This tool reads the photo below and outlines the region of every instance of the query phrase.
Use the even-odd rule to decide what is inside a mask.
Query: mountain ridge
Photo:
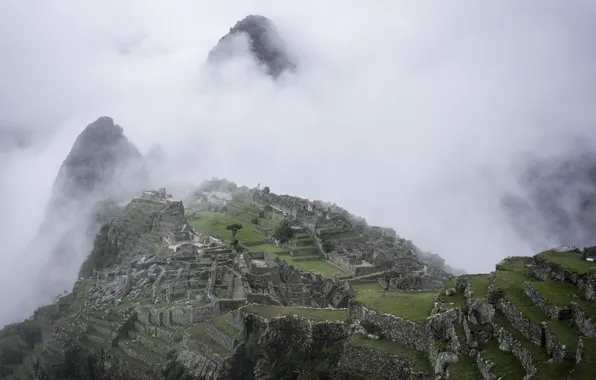
[[[497,264],[494,273],[448,276],[435,256],[434,267],[420,262],[414,245],[387,228],[372,226],[333,204],[272,193],[268,187],[250,189],[221,179],[202,185],[184,205],[164,189],[143,192],[101,229],[72,293],[59,297],[54,304],[38,308],[31,319],[0,331],[0,357],[6,358],[0,368],[8,379],[254,379],[258,378],[285,379],[313,378],[345,379],[384,378],[393,379],[510,378],[515,379],[588,378],[596,351],[595,298],[596,268],[593,248],[562,247],[530,257],[510,257]],[[365,264],[373,259],[372,270]]]

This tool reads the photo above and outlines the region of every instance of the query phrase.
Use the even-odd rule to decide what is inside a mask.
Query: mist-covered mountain
[[[512,224],[520,236],[530,242],[536,251],[542,250],[549,245],[566,245],[587,246],[596,244],[596,154],[583,150],[579,150],[573,154],[562,157],[553,157],[532,162],[528,170],[522,173],[520,180],[522,187],[527,192],[523,195],[507,195],[503,200],[503,204]]]
[[[119,213],[119,203],[130,198],[148,185],[148,176],[143,157],[136,148],[125,136],[121,127],[108,117],[101,117],[84,129],[76,139],[71,149],[59,170],[43,220],[30,246],[36,249],[43,247],[47,261],[37,276],[33,292],[27,301],[46,300],[71,287],[76,278],[78,268],[92,245],[92,240],[100,226]]]
[[[245,46],[240,38],[246,38],[250,51],[258,62],[266,67],[267,73],[272,76],[276,77],[286,70],[290,70],[296,67],[290,58],[284,41],[279,34],[273,22],[264,16],[256,15],[249,15],[234,25],[226,35],[221,38],[217,44],[210,52],[208,56],[208,61],[213,62],[218,62],[232,58],[245,53]]]

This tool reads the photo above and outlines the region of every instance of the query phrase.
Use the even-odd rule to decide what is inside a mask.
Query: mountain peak
[[[248,15],[233,26],[226,35],[222,37],[214,48],[209,53],[208,60],[212,62],[217,62],[237,56],[241,51],[235,43],[235,37],[244,34],[248,39],[250,51],[258,62],[266,66],[268,74],[275,78],[283,72],[295,68],[295,64],[289,59],[286,48],[286,44],[279,34],[273,22],[265,16],[257,15]]]

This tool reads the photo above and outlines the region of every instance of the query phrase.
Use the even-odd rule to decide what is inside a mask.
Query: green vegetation
[[[437,292],[427,291],[385,291],[373,292],[359,293],[355,299],[367,307],[385,313],[391,314],[411,321],[417,323],[424,324],[433,307]]]
[[[264,236],[254,231],[250,223],[244,222],[227,214],[215,212],[199,212],[195,219],[190,220],[190,222],[198,231],[218,235],[224,239],[227,243],[231,243],[233,239],[229,235],[227,228],[228,225],[237,224],[244,226],[241,230],[237,231],[236,238],[241,241],[260,241],[264,240]]]
[[[529,350],[532,356],[534,363],[537,363],[545,361],[548,359],[547,354],[544,348],[537,346],[527,339],[520,333],[518,329],[514,327],[500,311],[496,311],[494,317],[494,321],[497,325],[502,327],[512,335],[514,339],[521,343],[525,348]]]
[[[579,304],[582,309],[589,317],[594,318],[596,317],[596,303],[583,299],[583,292],[578,288],[570,284],[561,282],[549,281],[547,282],[531,282],[530,285],[539,292],[552,304],[558,307],[564,307],[569,306],[571,302],[575,302]]]
[[[250,305],[243,309],[247,313],[253,313],[266,318],[272,318],[292,315],[296,315],[308,319],[315,321],[342,321],[347,319],[347,310],[343,310],[315,308],[304,308],[282,307],[263,305]]]
[[[548,262],[560,265],[568,271],[580,274],[586,274],[592,271],[596,270],[596,262],[591,262],[584,260],[581,253],[571,252],[557,252],[552,250],[540,253],[535,257],[543,259]]]
[[[234,339],[241,339],[242,335],[238,329],[230,325],[228,320],[229,314],[224,314],[214,319],[214,324],[218,329]]]
[[[483,298],[487,297],[488,293],[489,278],[487,274],[476,274],[472,275],[464,275],[463,277],[469,280],[475,298]]]
[[[84,261],[79,271],[79,277],[87,277],[92,275],[94,269],[100,270],[114,264],[117,258],[118,252],[118,248],[109,242],[108,238],[108,234],[111,224],[107,223],[102,226],[95,238],[93,248],[91,252]]]
[[[525,293],[523,284],[527,281],[535,283],[536,279],[527,275],[528,270],[525,266],[524,260],[518,259],[509,262],[509,270],[500,270],[496,272],[494,279],[495,284],[503,291],[504,298],[516,306],[523,314],[527,318],[533,323],[538,325],[542,322],[546,321],[549,328],[561,343],[565,344],[572,353],[577,346],[579,333],[568,321],[550,320],[532,301]]]
[[[467,304],[467,299],[463,293],[457,293],[457,292],[448,296],[444,296],[443,298],[445,303],[451,304],[455,307],[461,307]]]
[[[430,372],[432,368],[425,354],[409,348],[389,340],[383,339],[371,339],[364,335],[360,334],[354,334],[349,339],[349,343],[356,347],[367,348],[391,354],[410,361],[414,370],[420,372]]]
[[[557,380],[572,379],[576,380],[583,379],[589,379],[592,377],[580,377],[576,372],[572,376],[574,377],[568,377],[571,371],[574,367],[573,362],[567,360],[559,362],[546,362],[537,368],[537,372],[533,379],[538,380]]]
[[[504,259],[500,264],[500,270],[514,271],[522,273],[529,274],[530,271],[528,265],[532,265],[532,257],[523,257],[515,256],[513,257],[509,257]]]
[[[376,281],[372,282],[354,283],[351,284],[353,290],[358,294],[362,294],[363,297],[366,297],[367,292],[372,292],[376,293],[384,290],[382,286]]]
[[[484,347],[482,353],[482,357],[486,360],[492,361],[495,365],[492,371],[496,377],[502,380],[510,379],[513,380],[517,380],[522,379],[525,374],[525,370],[517,358],[512,353],[501,351],[497,342],[491,339]]]
[[[475,358],[468,356],[462,358],[455,363],[452,364],[448,367],[449,379],[466,380],[483,380],[482,374],[480,372],[477,365]]]
[[[229,355],[229,351],[224,347],[220,345],[216,342],[207,336],[206,329],[206,322],[202,322],[192,326],[187,329],[187,332],[192,336],[190,337],[199,341],[207,346],[216,353],[221,356],[224,357]]]

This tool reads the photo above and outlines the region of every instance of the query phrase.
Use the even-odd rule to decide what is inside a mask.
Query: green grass
[[[445,282],[444,287],[445,289],[454,288],[456,282],[457,276],[452,276]]]
[[[190,337],[199,341],[207,346],[213,351],[219,355],[223,357],[229,356],[229,351],[224,347],[220,345],[207,336],[206,331],[206,322],[202,322],[188,328],[187,332],[192,336]]]
[[[526,295],[524,291],[524,281],[533,281],[534,279],[522,273],[507,270],[501,272],[501,270],[496,272],[494,279],[496,285],[497,285],[503,290],[505,299],[512,303],[531,321],[536,324],[539,324],[544,321],[548,320],[547,316],[538,308],[533,303]]]
[[[568,283],[549,281],[544,282],[532,282],[530,285],[539,292],[552,304],[558,307],[562,307],[569,306],[571,302],[575,302],[579,304],[581,308],[588,316],[594,320],[596,316],[596,303],[588,301],[583,298],[583,292],[578,288]]]
[[[576,379],[593,379],[596,371],[596,338],[583,338],[584,350],[584,354],[580,363],[577,367],[577,370],[575,376]]]
[[[282,248],[275,245],[276,244],[266,243],[268,244],[263,244],[251,246],[247,246],[248,251],[251,252],[259,252],[272,253],[276,253],[287,252],[287,249]]]
[[[242,337],[240,331],[236,328],[230,325],[228,319],[228,315],[226,314],[218,317],[214,318],[214,324],[218,329],[234,339],[241,339]]]
[[[449,379],[462,380],[483,380],[483,377],[478,368],[475,358],[469,356],[465,356],[455,363],[448,366]]]
[[[287,251],[272,244],[267,244],[265,245],[261,245],[249,247],[248,248],[250,252],[264,252],[269,258],[274,259],[278,257],[282,260],[293,266],[297,269],[304,272],[312,272],[326,276],[335,276],[342,277],[350,274],[330,264],[320,255],[321,260],[301,261],[297,261],[294,259],[303,259],[307,257],[314,257],[312,256],[302,256],[294,257],[286,254],[284,255],[278,253]]]
[[[482,357],[486,360],[492,361],[495,365],[492,371],[496,378],[503,380],[509,379],[514,380],[522,379],[526,373],[522,365],[516,357],[512,353],[506,352],[500,350],[496,341],[490,340],[484,347],[482,353]]]
[[[571,353],[575,353],[576,351],[580,333],[571,323],[570,321],[555,320],[551,320],[546,322],[549,329],[556,337],[560,342],[566,346],[567,351]]]
[[[348,341],[352,345],[356,347],[367,348],[391,354],[410,361],[414,370],[418,372],[430,372],[432,368],[426,356],[422,353],[404,346],[388,340],[382,339],[377,340],[368,338],[367,336],[360,334],[355,334],[350,337]]]
[[[355,292],[359,294],[362,292],[363,296],[368,292],[379,292],[383,290],[383,287],[376,281],[373,282],[359,283],[353,283],[351,284],[352,288]]]
[[[411,321],[417,323],[424,324],[433,307],[437,292],[400,291],[390,292],[381,291],[375,292],[369,291],[369,292],[358,294],[355,299],[367,307],[385,313],[394,315]]]
[[[347,310],[340,310],[317,308],[304,308],[282,307],[263,305],[250,305],[243,309],[245,313],[253,313],[266,318],[272,318],[292,315],[296,315],[315,321],[344,321],[347,317]]]
[[[258,233],[253,230],[252,224],[240,220],[225,213],[211,212],[199,212],[196,218],[189,221],[199,232],[221,235],[225,242],[230,243],[232,240],[232,232],[225,229],[229,224],[240,224],[244,227],[237,232],[236,239],[242,242],[261,241],[265,239],[264,235]]]
[[[521,257],[509,257],[504,259],[501,263],[501,270],[506,270],[526,273],[530,270],[527,266],[532,264],[532,257]]]
[[[560,265],[568,271],[580,274],[587,274],[591,269],[594,270],[596,269],[596,263],[583,260],[581,253],[569,252],[564,252],[546,251],[537,255],[537,257],[541,258],[548,262]]]
[[[574,367],[573,362],[565,360],[566,361],[559,362],[545,363],[539,367],[537,365],[537,372],[533,378],[535,380],[558,380],[573,379],[577,380],[582,379],[590,379],[590,377],[584,377],[586,378],[579,377],[575,373],[573,377],[568,377],[568,376],[573,368]]]
[[[497,310],[494,316],[494,322],[498,325],[502,327],[512,335],[514,339],[521,343],[531,354],[534,363],[539,363],[547,360],[548,358],[547,354],[543,347],[537,346],[523,336],[507,319],[501,312]]]
[[[443,296],[445,303],[449,304],[453,304],[453,307],[461,307],[465,305],[466,305],[467,301],[464,294],[462,293],[453,293],[452,295],[448,296]]]
[[[483,298],[487,297],[488,293],[488,289],[489,281],[488,274],[475,274],[473,275],[466,275],[462,276],[469,280],[475,298]]]

